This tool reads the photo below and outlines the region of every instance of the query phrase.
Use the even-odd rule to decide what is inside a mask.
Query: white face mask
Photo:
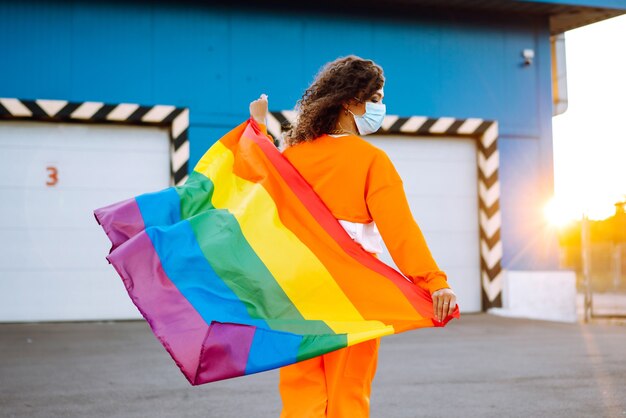
[[[368,102],[365,103],[366,109],[365,113],[362,115],[356,115],[349,110],[352,114],[356,125],[360,135],[367,135],[376,132],[382,125],[386,112],[386,108],[385,104],[379,103]]]

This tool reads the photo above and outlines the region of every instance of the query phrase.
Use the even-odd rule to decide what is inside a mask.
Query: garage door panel
[[[105,258],[112,246],[92,215],[94,209],[147,192],[161,190],[169,185],[169,136],[166,129],[150,127],[99,125],[43,124],[37,122],[0,123],[0,191],[4,198],[0,204],[0,233],[3,239],[0,254],[0,321],[118,319],[139,317],[118,275]],[[46,186],[48,165],[57,168],[58,184]]]
[[[459,267],[463,266],[470,267],[480,267],[480,261],[478,249],[476,245],[468,248],[467,243],[474,240],[478,241],[478,237],[474,233],[462,232],[426,232],[424,235],[433,256],[439,265],[445,267]]]
[[[8,276],[0,272],[0,295],[13,295],[9,298],[4,298],[0,306],[0,317],[4,321],[78,320],[123,319],[141,318],[140,314],[130,299],[122,282],[112,269],[108,271],[85,272],[72,270],[66,271],[49,271],[34,275],[28,272],[13,272]]]
[[[471,140],[452,137],[437,137],[419,138],[410,136],[404,137],[398,137],[384,136],[386,137],[368,138],[369,141],[386,152],[394,162],[400,163],[404,161],[417,162],[428,161],[454,162],[457,161],[464,162],[468,160],[468,154],[475,153],[475,146]],[[422,142],[417,149],[412,142],[418,140]],[[475,154],[471,157],[475,159]],[[445,146],[451,144],[453,146]]]
[[[161,127],[137,128],[130,132],[128,126],[116,125],[88,125],[40,122],[29,122],[7,121],[2,123],[2,128],[0,134],[0,148],[9,152],[13,148],[35,151],[46,149],[66,150],[73,149],[90,151],[119,152],[131,152],[135,151],[152,152],[161,145],[154,141],[154,132],[158,130],[161,137],[168,137],[167,128]],[[26,140],[23,135],[24,127],[32,133]],[[98,130],[98,138],[94,139],[94,129]],[[99,141],[102,137],[105,141]]]
[[[160,176],[163,181],[169,180],[169,162],[167,151],[156,153],[90,151],[72,150],[47,150],[33,151],[25,149],[16,149],[11,151],[11,158],[7,161],[3,161],[3,175],[0,179],[0,190],[4,188],[63,189],[73,188],[90,189],[97,185],[104,187],[108,184],[120,184],[130,187],[134,187],[154,181],[149,176],[155,175],[143,169],[146,165],[164,167]],[[51,180],[52,169],[56,172],[57,183],[53,185],[47,185]],[[106,164],[99,164],[98,161],[106,161]]]
[[[412,164],[396,165],[397,170],[402,176],[405,189],[413,191],[420,194],[439,195],[445,195],[447,190],[455,190],[456,193],[466,196],[471,196],[476,195],[477,184],[468,180],[476,177],[476,173],[477,167],[475,162],[443,162],[429,161],[425,162]]]
[[[24,228],[29,229],[55,227],[53,228],[74,227],[78,219],[85,225],[95,221],[93,214],[94,209],[105,206],[112,203],[131,198],[142,193],[149,191],[140,186],[134,186],[121,189],[81,190],[65,190],[60,193],[56,190],[46,189],[35,192],[31,190],[15,188],[2,190],[2,194],[6,197],[0,201],[0,211],[3,215],[0,219],[0,231],[4,228]]]
[[[407,199],[411,202],[411,210],[415,219],[418,223],[421,229],[427,231],[431,230],[442,231],[475,231],[476,236],[478,236],[478,220],[475,210],[465,210],[465,208],[472,207],[476,207],[478,204],[476,196],[439,196],[435,197],[429,196],[420,196],[411,193],[407,195]]]
[[[68,269],[87,269],[106,265],[105,257],[111,247],[110,242],[97,224],[94,218],[92,227],[61,228],[13,229],[2,229],[3,239],[12,244],[3,248],[0,254],[1,271],[34,271]]]

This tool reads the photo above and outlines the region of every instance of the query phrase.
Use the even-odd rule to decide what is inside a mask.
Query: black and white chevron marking
[[[0,98],[0,119],[24,119],[63,122],[142,124],[169,126],[171,143],[170,158],[170,166],[171,184],[179,185],[185,182],[188,174],[189,156],[189,143],[188,139],[189,121],[189,109],[166,105],[144,106],[137,104],[124,103],[118,104],[109,104],[101,102],[72,102],[61,100],[28,100],[12,98]]]
[[[497,145],[498,131],[498,122],[476,118],[460,119],[448,117],[432,118],[421,116],[403,117],[387,115],[377,135],[385,135],[389,134],[459,136],[474,138],[477,142],[478,195],[479,199],[479,217],[482,294],[482,310],[502,306],[502,280],[503,275],[502,260],[503,255],[501,237],[500,186],[498,175],[499,169],[499,154]],[[267,122],[268,132],[275,138],[281,138],[281,132],[295,120],[296,114],[292,111],[271,112]]]

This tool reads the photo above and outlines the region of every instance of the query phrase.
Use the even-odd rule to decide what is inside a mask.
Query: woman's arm
[[[428,247],[422,232],[412,215],[406,196],[401,178],[387,156],[382,151],[373,160],[368,176],[368,184],[366,198],[368,208],[394,261],[402,273],[410,279],[417,285],[429,291],[433,298],[433,305],[436,316],[440,320],[452,313],[456,304],[456,297],[448,284],[446,274],[439,269]]]

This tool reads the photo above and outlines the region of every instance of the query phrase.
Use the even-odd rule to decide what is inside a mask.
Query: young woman
[[[387,155],[360,137],[377,131],[382,124],[385,114],[383,69],[372,61],[349,55],[326,64],[298,103],[298,119],[286,138],[287,147],[282,153],[309,183],[352,238],[373,254],[381,253],[380,240],[381,236],[400,271],[417,285],[431,291],[435,316],[440,320],[453,313],[457,297],[448,286],[446,275],[439,269],[428,248],[421,231],[411,214],[400,177]],[[379,339],[375,339],[281,368],[279,387],[283,403],[282,417],[352,417],[368,417],[371,385],[376,369]],[[250,104],[250,113],[260,124],[264,123],[267,113],[267,96],[263,95]]]

